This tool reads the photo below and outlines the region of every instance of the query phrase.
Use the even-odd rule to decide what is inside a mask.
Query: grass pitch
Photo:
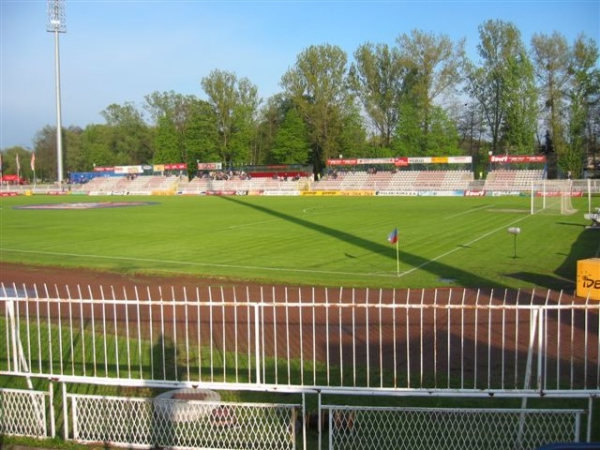
[[[573,198],[573,205],[580,211],[568,216],[543,212],[530,215],[530,199],[526,197],[233,197],[139,197],[22,196],[1,198],[0,215],[0,260],[6,262],[92,268],[124,273],[183,274],[278,283],[335,286],[416,288],[448,286],[574,289],[577,260],[599,256],[600,232],[584,228],[590,222],[583,217],[588,208],[588,198]],[[106,202],[152,202],[152,205],[103,208],[88,208],[92,203],[103,207]],[[80,207],[69,209],[18,209],[22,206],[68,204]],[[396,227],[399,232],[399,248],[387,242],[387,236]],[[517,236],[507,233],[508,227],[518,227],[522,232]]]

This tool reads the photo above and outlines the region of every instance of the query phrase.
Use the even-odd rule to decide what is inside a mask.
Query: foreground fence
[[[354,448],[379,450],[422,449],[459,449],[464,450],[495,449],[499,450],[514,449],[534,449],[548,442],[572,442],[577,440],[583,411],[571,410],[550,411],[544,410],[452,408],[416,408],[356,407],[329,405],[322,407],[328,418],[328,448]]]
[[[53,437],[55,426],[52,388],[56,382],[61,384],[62,428],[65,438],[84,442],[101,441],[119,445],[230,448],[295,448],[299,437],[306,449],[306,395],[318,395],[319,413],[328,416],[328,448],[353,448],[360,436],[389,435],[389,444],[358,448],[429,448],[447,438],[450,429],[464,430],[466,436],[445,448],[476,448],[493,433],[488,421],[505,428],[503,438],[515,449],[560,439],[579,440],[582,414],[587,413],[587,440],[592,426],[592,399],[600,395],[600,303],[556,292],[466,289],[410,290],[257,287],[145,288],[0,285],[0,375],[28,381],[50,380],[50,392],[0,390],[0,433]],[[349,408],[320,404],[329,395],[416,397],[547,398],[589,399],[588,411],[561,410],[553,414],[529,410],[444,410]],[[302,394],[302,404],[262,404],[175,400],[202,413],[189,422],[161,413],[160,398],[138,392],[164,390],[253,391]],[[94,396],[68,392],[67,387],[80,384],[125,387],[124,395]],[[427,438],[404,435],[406,446],[395,440],[398,427],[422,429],[427,424]],[[466,429],[487,430],[476,440]],[[486,444],[480,448],[501,448]]]
[[[443,289],[428,291],[280,288],[254,290],[233,288],[207,288],[191,292],[185,289],[142,293],[88,288],[75,291],[21,286],[0,286],[5,348],[0,360],[0,374],[19,374],[77,382],[97,379],[104,383],[142,382],[158,386],[163,382],[203,383],[217,388],[227,384],[264,389],[281,385],[324,390],[370,389],[447,391],[507,394],[598,393],[600,387],[599,302],[553,293]]]

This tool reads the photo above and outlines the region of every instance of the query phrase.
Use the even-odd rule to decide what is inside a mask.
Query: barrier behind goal
[[[580,197],[586,194],[580,189],[574,188],[572,180],[541,180],[543,181],[532,182],[531,189],[531,214],[542,213],[558,214],[569,215],[577,212],[572,203],[572,197]]]

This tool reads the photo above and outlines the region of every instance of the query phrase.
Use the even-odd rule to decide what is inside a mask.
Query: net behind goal
[[[533,182],[531,188],[531,214],[540,213],[550,213],[568,215],[578,212],[572,205],[572,197],[583,195],[580,191],[573,191],[573,184],[571,180],[544,180]]]

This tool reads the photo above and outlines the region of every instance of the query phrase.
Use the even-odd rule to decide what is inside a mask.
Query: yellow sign
[[[577,263],[577,275],[576,296],[586,298],[597,300],[600,300],[600,258],[590,258],[592,259],[580,260]]]

